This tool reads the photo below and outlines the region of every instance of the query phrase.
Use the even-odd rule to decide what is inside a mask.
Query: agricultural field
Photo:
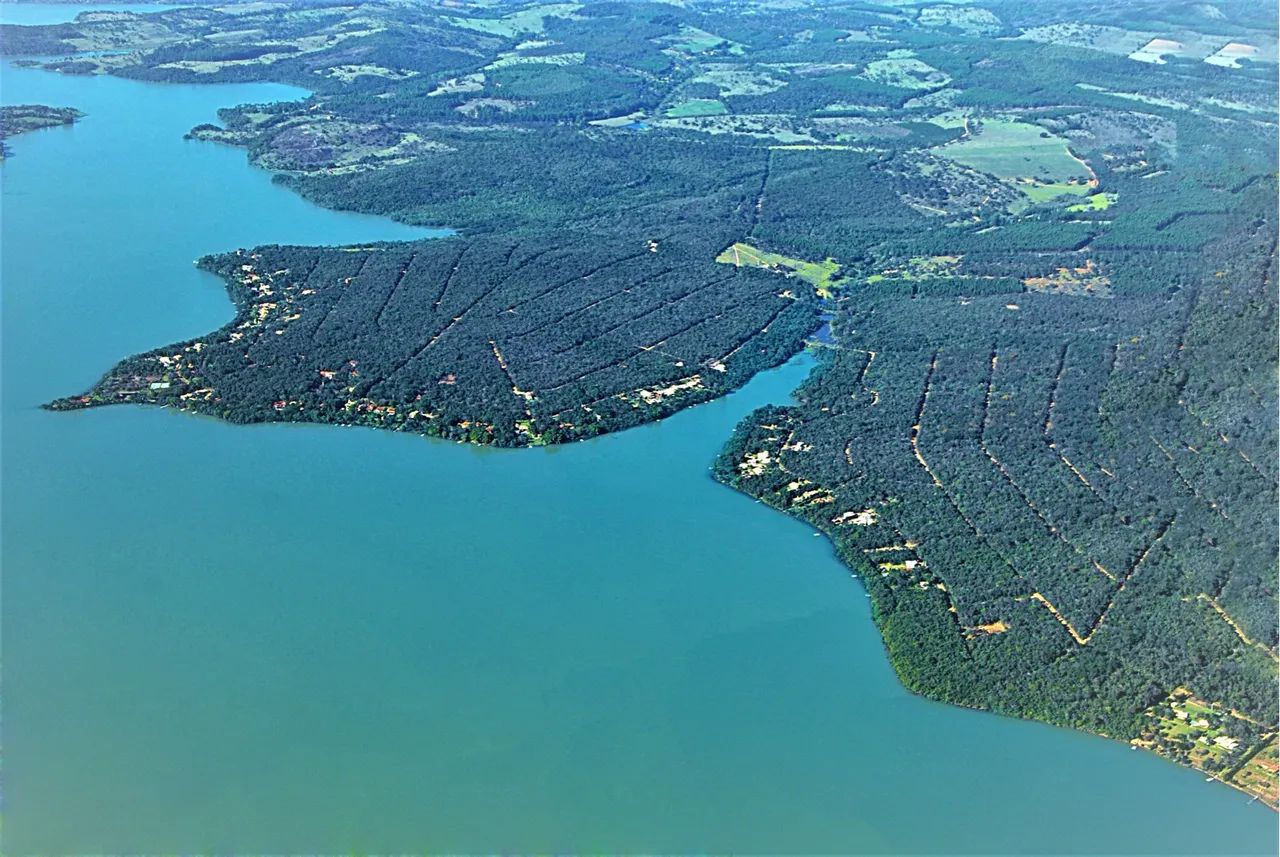
[[[1096,180],[1087,166],[1070,153],[1065,140],[1036,125],[1010,119],[989,119],[967,124],[971,136],[935,150],[940,155],[970,168],[993,175],[1014,185],[1034,202],[1041,202],[1064,194],[1083,195],[1091,192]]]

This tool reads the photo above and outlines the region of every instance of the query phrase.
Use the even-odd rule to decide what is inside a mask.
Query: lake
[[[959,853],[1275,853],[1275,815],[1234,791],[1118,742],[932,703],[904,692],[889,667],[861,587],[810,529],[711,481],[706,469],[737,421],[761,404],[785,401],[813,364],[803,355],[730,396],[643,428],[562,448],[497,451],[363,429],[290,425],[242,427],[157,409],[115,407],[55,415],[37,404],[85,388],[121,356],[214,329],[234,315],[220,281],[191,265],[203,253],[268,242],[342,243],[429,235],[386,220],[322,210],[275,185],[238,150],[181,138],[224,105],[301,97],[301,91],[276,85],[179,86],[3,69],[3,101],[78,107],[88,114],[78,125],[17,136],[0,171],[3,313],[4,832],[6,853],[690,852]]]

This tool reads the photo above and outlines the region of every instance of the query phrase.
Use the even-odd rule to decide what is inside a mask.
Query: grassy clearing
[[[943,72],[914,57],[891,57],[870,62],[860,76],[874,82],[905,89],[929,89],[950,84],[951,78]]]
[[[1106,94],[1115,97],[1147,104],[1175,109],[1190,109],[1190,105],[1186,102],[1138,93],[1113,90],[1087,83],[1076,83],[1076,87],[1084,90]]]
[[[1118,55],[1128,55],[1141,49],[1143,45],[1156,37],[1156,33],[1130,30],[1108,26],[1065,22],[1030,28],[1019,35],[1019,39],[1041,43],[1092,49]]]
[[[491,70],[522,65],[555,65],[559,66],[580,65],[584,63],[586,56],[584,52],[571,52],[558,54],[530,55],[510,52],[502,54],[484,69]]]
[[[1044,202],[1065,195],[1083,196],[1090,193],[1092,189],[1087,183],[1079,182],[1039,182],[1031,180],[1017,182],[1017,188],[1035,203]]]
[[[771,140],[784,144],[815,142],[811,135],[792,126],[792,119],[784,115],[759,114],[664,118],[653,123],[659,127],[687,130],[714,135],[731,134]]]
[[[709,51],[724,48],[731,54],[743,54],[746,46],[729,40],[709,32],[691,27],[683,26],[678,37],[673,37],[672,48],[687,54],[700,54]]]
[[[690,99],[676,104],[666,110],[665,115],[672,119],[724,115],[729,111],[721,101],[711,99]]]
[[[318,69],[315,73],[344,82],[351,82],[360,77],[368,76],[385,78],[391,80],[402,80],[417,76],[419,72],[414,70],[392,69],[380,66],[364,64],[366,65],[344,65],[334,66],[327,69]]]
[[[493,35],[510,38],[525,34],[541,34],[545,29],[545,19],[551,17],[571,17],[582,5],[574,3],[560,3],[535,6],[498,18],[482,18],[454,17],[444,19],[452,25]]]
[[[973,120],[969,122],[970,136],[933,150],[940,156],[1011,183],[1035,203],[1066,194],[1084,195],[1090,192],[1096,179],[1086,165],[1071,154],[1064,140],[1037,126],[1013,120],[985,119],[980,124]]]
[[[1095,193],[1086,198],[1084,202],[1079,203],[1068,206],[1067,211],[1072,212],[1078,212],[1104,210],[1108,208],[1118,199],[1118,195],[1113,193]]]
[[[921,8],[918,20],[919,24],[926,27],[950,27],[961,31],[969,35],[992,35],[1001,29],[1000,19],[993,13],[985,9],[964,7],[943,4]]]
[[[821,262],[812,262],[763,251],[744,243],[739,242],[732,245],[716,257],[717,262],[743,267],[753,267],[794,276],[812,285],[819,297],[829,298],[834,290],[844,282],[836,276],[840,269],[839,263],[829,258]]]
[[[786,81],[780,80],[765,72],[733,66],[718,65],[711,67],[693,79],[693,83],[705,83],[718,87],[722,98],[729,97],[765,94],[776,91],[786,86]]]

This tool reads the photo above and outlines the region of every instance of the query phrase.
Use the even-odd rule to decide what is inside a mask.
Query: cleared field
[[[445,19],[452,25],[503,37],[512,38],[524,34],[539,34],[545,30],[545,19],[549,17],[568,17],[582,7],[578,3],[560,3],[535,6],[498,18],[482,18],[456,17]]]
[[[727,97],[765,94],[773,92],[786,86],[786,81],[780,80],[766,72],[732,66],[713,66],[691,80],[695,83],[707,83],[719,88],[721,97]]]
[[[1108,208],[1118,199],[1117,194],[1111,193],[1094,193],[1088,197],[1082,202],[1068,206],[1067,211],[1072,212],[1077,212],[1103,210]]]
[[[1092,84],[1081,82],[1076,84],[1076,87],[1089,91],[1103,93],[1119,98],[1174,109],[1190,109],[1190,105],[1185,102],[1156,96],[1151,96],[1140,93],[1113,90]]]
[[[928,89],[946,85],[951,79],[947,74],[914,57],[908,56],[892,56],[870,62],[860,76],[868,80],[887,85],[908,89]]]
[[[936,153],[957,163],[1011,182],[1033,199],[1043,200],[1065,193],[1086,193],[1093,176],[1085,165],[1071,154],[1064,140],[1037,126],[1012,120],[986,119],[979,125],[971,120],[969,124],[971,136],[935,149]]]
[[[674,49],[690,54],[697,54],[723,47],[727,47],[730,53],[739,54],[744,51],[745,46],[706,31],[687,26],[682,28],[680,35],[671,43]]]
[[[666,110],[665,115],[669,118],[687,118],[724,115],[728,112],[726,107],[721,101],[710,99],[690,99],[676,104]]]
[[[932,27],[952,27],[970,35],[988,35],[998,32],[1002,26],[999,18],[989,10],[944,4],[921,8],[918,21],[921,26]]]
[[[1231,42],[1221,48],[1214,54],[1205,58],[1203,62],[1229,68],[1240,68],[1239,60],[1252,60],[1258,57],[1259,51],[1257,47],[1243,43]]]
[[[1044,202],[1061,196],[1068,195],[1082,196],[1090,193],[1093,188],[1087,182],[1040,182],[1032,180],[1030,181],[1019,181],[1017,185],[1019,190],[1034,202]]]
[[[1064,22],[1029,28],[1020,35],[1019,39],[1041,43],[1092,49],[1112,54],[1127,55],[1138,51],[1151,40],[1157,37],[1157,33],[1128,30],[1109,26]]]
[[[1165,64],[1164,56],[1187,56],[1185,45],[1181,42],[1160,38],[1154,38],[1141,48],[1129,54],[1128,59],[1155,64]]]
[[[813,137],[802,128],[795,128],[789,116],[764,114],[732,115],[723,115],[664,118],[653,123],[659,127],[688,130],[715,135],[730,134],[772,140],[784,144],[814,142]]]
[[[744,243],[739,242],[732,245],[717,256],[715,261],[740,267],[755,267],[796,277],[812,285],[820,297],[826,298],[831,296],[832,291],[843,282],[835,277],[840,268],[839,263],[829,258],[821,262],[812,262],[763,251]]]
[[[540,54],[529,55],[517,53],[504,53],[486,67],[485,70],[491,70],[522,65],[555,65],[562,66],[583,64],[586,57],[585,52],[570,52],[557,54]]]
[[[319,69],[314,73],[345,82],[350,82],[362,76],[379,77],[394,80],[401,80],[417,76],[419,72],[414,70],[392,69],[380,66],[368,64],[364,65],[344,65],[334,66],[327,69]]]

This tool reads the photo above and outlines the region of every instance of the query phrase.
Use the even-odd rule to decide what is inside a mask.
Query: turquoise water
[[[1004,853],[1275,853],[1275,816],[1230,789],[1116,742],[935,704],[906,694],[889,669],[861,588],[809,529],[710,481],[705,469],[737,420],[762,403],[784,401],[810,368],[805,357],[759,377],[738,394],[623,434],[552,450],[494,451],[365,430],[310,426],[238,427],[152,408],[111,408],[54,415],[36,404],[88,385],[119,356],[215,328],[233,315],[219,281],[190,266],[204,252],[267,242],[338,243],[424,234],[383,220],[323,211],[276,187],[237,150],[180,138],[223,105],[298,96],[279,86],[185,87],[4,69],[3,99],[77,106],[89,114],[79,125],[19,136],[0,172],[2,190],[4,699],[5,853],[303,853],[477,851]]]
[[[26,25],[60,23],[72,21],[79,13],[90,9],[101,11],[129,11],[139,13],[162,11],[179,7],[175,4],[111,3],[96,4],[90,7],[66,4],[11,2],[0,2],[0,23]]]

